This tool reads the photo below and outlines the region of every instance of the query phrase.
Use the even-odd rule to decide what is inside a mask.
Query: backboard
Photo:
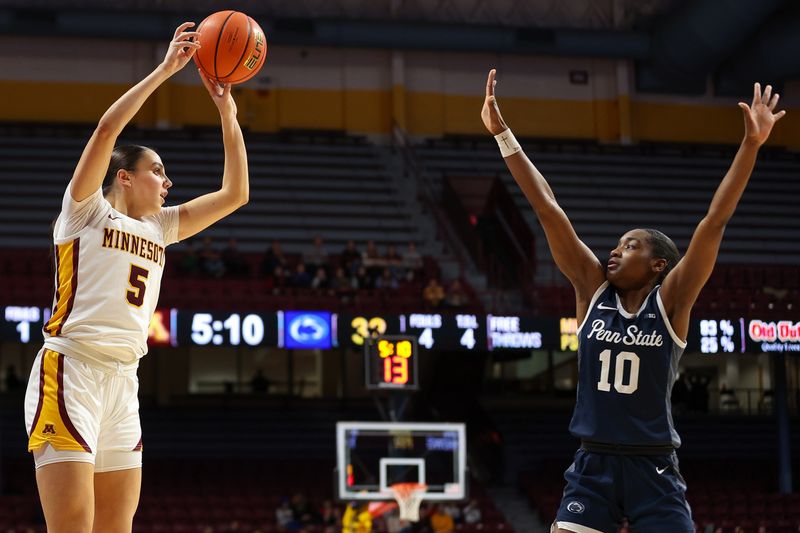
[[[391,485],[395,483],[410,482],[424,483],[428,486],[424,500],[463,500],[466,496],[466,436],[464,424],[370,422],[337,422],[337,478],[338,498],[344,500],[393,500]]]

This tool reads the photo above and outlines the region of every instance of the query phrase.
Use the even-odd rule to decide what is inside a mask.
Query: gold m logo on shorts
[[[42,429],[42,434],[50,434],[55,435],[56,433],[54,426],[54,424],[45,424],[43,430]]]

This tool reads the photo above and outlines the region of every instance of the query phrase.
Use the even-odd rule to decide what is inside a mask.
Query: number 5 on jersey
[[[149,275],[149,271],[142,267],[132,264],[130,265],[129,283],[130,288],[126,292],[126,298],[127,302],[134,306],[139,307],[143,304],[146,287],[145,281],[146,281]]]

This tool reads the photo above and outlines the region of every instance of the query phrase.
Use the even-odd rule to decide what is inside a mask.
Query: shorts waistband
[[[670,455],[676,451],[675,447],[671,445],[628,445],[612,443],[606,443],[593,441],[581,440],[581,449],[593,453],[612,455],[655,456],[661,456]]]
[[[130,376],[136,376],[139,366],[138,362],[126,364],[118,361],[98,361],[80,354],[70,353],[65,353],[63,351],[44,346],[41,351],[47,350],[61,354],[68,358],[74,359],[86,364],[92,368],[108,374]]]

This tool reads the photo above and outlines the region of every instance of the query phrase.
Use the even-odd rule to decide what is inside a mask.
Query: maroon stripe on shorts
[[[39,389],[39,396],[38,403],[36,411],[31,428],[31,432],[35,429],[42,411],[44,396],[45,369],[44,360],[47,354],[48,350],[44,349],[42,354],[40,370]],[[29,433],[29,438],[31,433]]]
[[[91,449],[76,429],[70,419],[66,407],[64,397],[63,377],[64,361],[64,355],[59,353],[58,356],[58,369],[57,373],[58,389],[58,406],[61,417],[67,429],[77,443],[81,445],[86,452],[92,453]]]
[[[137,444],[133,449],[132,451],[136,452],[138,451],[142,451],[143,447],[142,439],[141,436]]]

